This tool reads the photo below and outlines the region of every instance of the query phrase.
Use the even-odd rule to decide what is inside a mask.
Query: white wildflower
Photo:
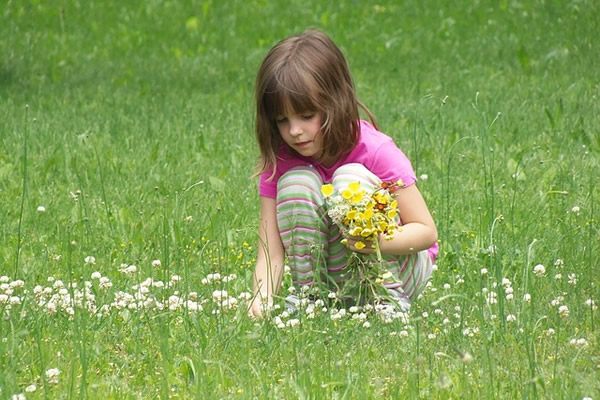
[[[152,263],[151,263],[154,268],[160,268],[162,264],[160,260],[158,259],[154,260],[153,259]]]
[[[567,318],[569,315],[569,310],[567,306],[565,305],[563,305],[558,308],[558,310],[559,316],[562,318]]]
[[[507,322],[515,322],[516,320],[516,316],[513,314],[508,314],[506,317]]]
[[[42,213],[44,213],[46,210],[47,209],[43,206],[41,205],[37,207],[37,212]]]
[[[589,307],[594,311],[597,310],[598,307],[597,306],[593,299],[590,298],[585,301],[585,305]]]
[[[86,264],[95,264],[96,262],[96,260],[94,256],[86,256],[84,260]]]
[[[545,267],[541,264],[537,264],[533,269],[534,274],[539,277],[543,277],[545,275],[546,271]]]
[[[568,274],[568,283],[574,286],[577,284],[577,274],[573,273],[569,273],[571,274]]]
[[[557,259],[556,261],[555,259],[554,265],[555,267],[562,268],[564,265],[564,261],[561,259]]]
[[[60,374],[60,373],[59,369],[55,368],[51,368],[46,371],[45,374],[48,380],[48,383],[53,384],[57,384],[58,382],[58,377]]]
[[[285,327],[294,327],[298,325],[299,325],[300,320],[295,318],[287,321],[285,325],[287,326]]]

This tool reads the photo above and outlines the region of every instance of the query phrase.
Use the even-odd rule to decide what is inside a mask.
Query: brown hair
[[[288,113],[322,112],[321,132],[323,139],[322,159],[337,159],[341,156],[350,152],[358,142],[360,131],[358,106],[364,110],[373,124],[377,128],[376,122],[372,114],[357,98],[347,63],[341,51],[328,36],[318,30],[310,30],[301,34],[289,37],[276,44],[266,56],[258,72],[256,83],[256,133],[261,155],[257,174],[263,173],[272,167],[274,177],[276,164],[276,155],[283,141],[277,128],[276,117]]]

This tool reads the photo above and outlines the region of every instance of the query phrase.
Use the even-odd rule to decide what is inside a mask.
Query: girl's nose
[[[290,133],[293,135],[298,135],[302,133],[302,129],[301,124],[297,121],[290,121]]]

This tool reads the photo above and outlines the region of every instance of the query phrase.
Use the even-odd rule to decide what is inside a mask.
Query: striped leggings
[[[321,192],[323,181],[318,172],[311,166],[303,166],[290,169],[279,180],[277,186],[277,221],[280,234],[288,259],[294,286],[312,285],[314,281],[327,282],[333,281],[338,285],[343,285],[343,275],[351,251],[344,245],[340,243],[342,237],[338,227],[332,222],[326,212],[325,200]],[[394,297],[401,293],[411,299],[421,293],[432,272],[432,258],[426,249],[415,254],[404,256],[383,255],[386,268],[395,276],[395,283],[386,284],[387,289]],[[367,193],[374,191],[382,181],[361,164],[347,164],[337,168],[331,181],[337,192],[347,187],[349,183],[359,181]]]

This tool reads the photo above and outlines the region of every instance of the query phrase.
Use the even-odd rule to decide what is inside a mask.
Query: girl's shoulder
[[[374,127],[367,121],[361,120],[360,123],[360,133],[359,144],[365,145],[370,149],[376,148],[384,145],[395,144],[392,138],[386,134],[378,130]]]

